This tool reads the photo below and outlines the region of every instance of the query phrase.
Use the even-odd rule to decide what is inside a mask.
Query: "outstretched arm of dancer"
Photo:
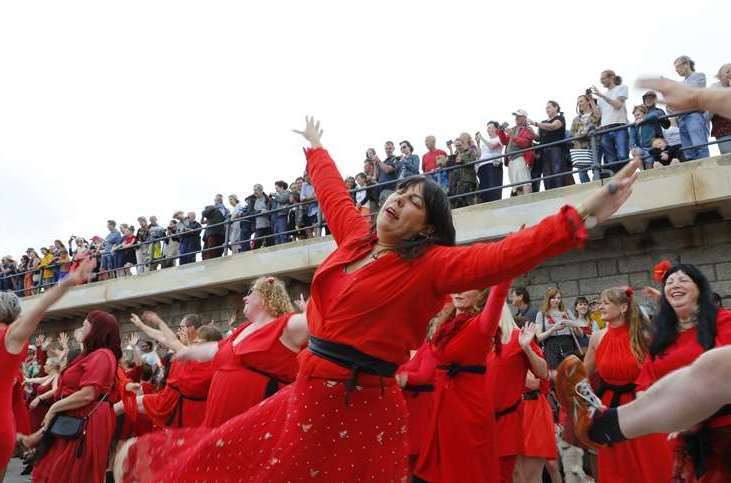
[[[175,353],[174,359],[179,360],[191,360],[205,362],[213,359],[218,351],[219,347],[218,342],[204,342],[206,343],[197,344],[185,347]]]
[[[159,329],[155,329],[144,323],[136,314],[132,314],[131,319],[132,323],[141,330],[149,337],[161,344],[167,347],[175,353],[186,347],[177,337],[164,320],[160,318],[157,314],[151,311],[145,311],[143,314],[144,321],[156,325]]]
[[[519,344],[521,348],[526,355],[529,362],[529,368],[531,372],[541,379],[548,379],[549,373],[546,360],[534,350],[534,345],[536,338],[536,327],[534,323],[530,323],[521,329],[519,339]]]
[[[578,209],[565,205],[558,214],[546,217],[534,226],[512,234],[498,242],[477,243],[469,246],[454,247],[436,246],[429,252],[427,260],[433,271],[433,286],[436,294],[455,293],[467,290],[477,286],[490,286],[510,278],[514,278],[528,271],[546,259],[583,245],[587,235],[584,220],[594,216],[596,223],[602,223],[618,210],[632,193],[632,186],[639,174],[639,160],[633,160],[614,176],[610,182],[595,191],[582,202]]]
[[[724,117],[731,118],[731,92],[727,89],[703,88],[698,88],[688,87],[677,82],[667,79],[645,79],[637,82],[638,87],[660,91],[663,95],[665,103],[674,111],[690,111],[694,110],[709,111],[720,115]]]
[[[63,280],[43,294],[38,301],[20,315],[8,328],[5,337],[5,349],[12,354],[19,354],[22,350],[24,345],[37,328],[43,317],[47,309],[64,296],[64,294],[72,287],[87,282],[95,264],[94,260],[90,259],[82,262],[77,271],[72,272]]]
[[[293,130],[302,136],[311,144],[312,149],[307,150],[307,170],[311,178],[319,205],[337,244],[340,245],[347,240],[367,236],[370,231],[370,223],[361,216],[343,183],[343,178],[327,151],[322,149],[321,138],[323,131],[320,127],[320,123],[311,117],[307,117],[304,131]]]
[[[413,358],[404,365],[404,370],[398,372],[395,377],[400,387],[404,387],[408,384],[415,385],[422,385],[431,383],[438,361],[432,350],[430,342],[425,342],[417,351]]]
[[[492,287],[491,287],[486,304],[480,314],[478,322],[480,330],[483,334],[490,338],[494,337],[497,331],[499,324],[510,288],[512,284],[512,279],[508,279]]]

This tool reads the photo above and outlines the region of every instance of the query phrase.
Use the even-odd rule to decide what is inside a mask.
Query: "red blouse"
[[[362,218],[344,187],[341,176],[326,150],[319,148],[307,150],[308,168],[318,195],[318,201],[331,229],[338,247],[320,266],[314,275],[307,315],[310,333],[316,337],[352,346],[365,353],[400,365],[408,360],[409,350],[421,346],[429,318],[440,309],[444,295],[479,287],[487,287],[526,272],[547,258],[581,246],[586,238],[586,231],[576,210],[565,205],[558,214],[546,218],[535,226],[513,234],[498,242],[482,243],[457,247],[433,246],[415,260],[406,260],[391,251],[353,273],[344,273],[345,266],[368,255],[376,241],[366,220]],[[300,361],[302,374],[337,379],[347,379],[349,371],[303,350]],[[329,290],[333,286],[340,288],[336,292]]]

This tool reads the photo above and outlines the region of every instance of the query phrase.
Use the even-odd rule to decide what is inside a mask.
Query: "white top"
[[[628,123],[628,119],[626,106],[626,102],[623,102],[620,109],[616,109],[604,99],[600,97],[597,101],[597,104],[601,113],[601,126],[604,126],[612,124],[624,124]],[[620,98],[627,99],[628,97],[628,87],[624,85],[620,85],[608,90],[605,94],[606,96],[613,100]]]
[[[498,136],[488,138],[480,138],[481,160],[497,156],[503,154],[503,147]],[[503,164],[503,158],[499,158],[491,161],[478,163],[475,166],[476,169],[490,162],[497,167]]]
[[[680,135],[680,131],[678,126],[671,126],[667,129],[663,129],[663,136],[667,142],[669,146],[681,145],[682,143]]]
[[[538,312],[536,319],[536,325],[543,333],[555,324],[562,322],[573,321],[573,318],[570,312],[562,312],[554,310],[551,310],[549,314],[545,314],[542,312]],[[553,333],[552,336],[567,335],[571,335],[571,328],[567,326]]]
[[[366,186],[358,186],[357,184],[357,188],[365,188],[363,189],[355,192],[355,199],[359,206],[360,206],[362,202],[366,199],[367,195],[367,191]]]

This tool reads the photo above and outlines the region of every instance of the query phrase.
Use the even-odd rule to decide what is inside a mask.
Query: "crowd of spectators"
[[[646,170],[709,156],[709,134],[716,138],[721,153],[731,153],[731,119],[702,112],[687,112],[670,118],[657,104],[657,94],[652,91],[644,92],[641,103],[631,108],[633,122],[628,119],[628,88],[613,70],[604,70],[600,76],[601,89],[593,85],[577,96],[574,116],[570,124],[557,101],[548,100],[545,107],[546,119],[534,121],[523,108],[514,110],[514,123],[488,121],[484,134],[464,132],[445,142],[446,150],[438,148],[437,138],[431,135],[425,137],[426,152],[420,157],[409,140],[396,143],[385,142],[383,158],[374,148],[367,149],[361,172],[344,180],[356,205],[364,216],[371,216],[394,190],[400,179],[421,174],[429,175],[450,197],[453,208],[501,199],[504,185],[504,171],[507,167],[510,197],[550,189],[575,184],[574,172],[582,183],[620,169],[632,155],[641,156]],[[31,247],[17,260],[10,256],[2,257],[0,290],[11,290],[22,296],[37,293],[61,280],[89,256],[97,259],[96,280],[102,280],[170,267],[195,262],[199,253],[203,260],[267,246],[320,236],[329,232],[318,208],[316,193],[306,172],[290,183],[281,180],[274,182],[274,191],[267,194],[263,185],[255,183],[252,193],[242,198],[235,194],[228,195],[228,207],[220,193],[201,213],[177,211],[164,227],[155,216],[137,218],[137,226],[108,220],[106,237],[95,236],[87,239],[73,235],[66,244],[59,240],[37,252]],[[696,70],[695,62],[687,56],[679,56],[674,63],[675,71],[686,85],[706,87],[706,75]],[[718,70],[716,87],[731,88],[731,64],[725,64]],[[597,165],[604,167],[601,173],[591,171]],[[597,131],[593,145],[590,136]]]

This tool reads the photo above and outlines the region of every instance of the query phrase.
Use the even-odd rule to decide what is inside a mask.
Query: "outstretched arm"
[[[666,79],[645,79],[637,82],[638,87],[660,91],[663,95],[665,103],[674,111],[707,110],[724,117],[731,118],[731,93],[728,89],[706,88],[698,88],[688,87],[674,81]]]
[[[489,337],[494,337],[498,327],[509,290],[513,280],[511,278],[492,287],[488,296],[488,299],[479,317],[479,322],[480,331],[485,335]]]
[[[407,384],[416,385],[430,384],[433,380],[433,376],[438,362],[429,342],[425,342],[419,349],[411,360],[404,364],[396,376],[396,380],[401,387],[405,387]]]
[[[149,323],[156,324],[164,340],[158,342],[170,348],[174,353],[186,347],[178,338],[169,326],[157,313],[150,311],[144,311],[143,316],[144,320]]]
[[[311,177],[312,181],[320,207],[338,246],[350,239],[367,236],[370,231],[370,226],[367,220],[360,215],[343,183],[343,178],[327,151],[323,149],[320,140],[322,133],[319,122],[307,117],[304,131],[295,131],[307,139],[313,148],[306,150],[307,160],[307,170]]]
[[[538,377],[544,379],[548,379],[549,373],[547,363],[535,342],[536,338],[536,324],[530,323],[521,329],[519,340],[519,344],[528,359],[530,371]]]
[[[19,354],[30,337],[37,328],[43,317],[47,309],[64,296],[67,291],[72,287],[87,282],[95,264],[94,260],[88,259],[81,263],[78,270],[71,273],[63,280],[43,294],[39,300],[26,311],[19,316],[8,328],[5,337],[5,349],[12,354]]]

